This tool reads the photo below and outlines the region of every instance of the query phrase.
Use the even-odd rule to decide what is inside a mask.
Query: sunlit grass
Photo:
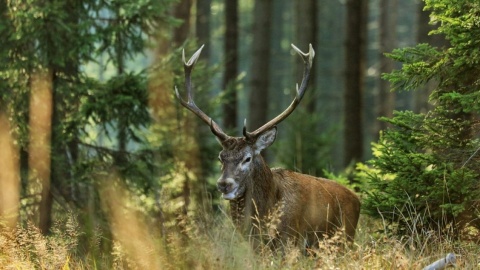
[[[253,252],[248,239],[237,234],[228,220],[221,218],[213,220],[209,225],[191,220],[184,220],[184,231],[171,231],[163,242],[159,239],[142,239],[147,242],[155,242],[156,248],[138,243],[137,232],[131,234],[130,242],[125,239],[115,241],[114,248],[105,254],[106,258],[98,260],[84,257],[76,249],[76,239],[80,233],[74,218],[70,217],[67,222],[55,224],[54,234],[50,236],[42,236],[36,228],[31,225],[19,230],[16,234],[0,234],[0,268],[5,269],[107,269],[111,267],[118,269],[182,269],[420,269],[450,252],[457,254],[457,266],[461,269],[478,269],[480,261],[480,248],[472,243],[448,241],[432,242],[429,249],[417,249],[408,244],[410,239],[390,238],[376,232],[381,227],[381,223],[363,216],[359,225],[356,242],[353,247],[338,251],[338,245],[326,239],[318,249],[312,250],[313,255],[307,256],[297,247],[286,244],[284,252],[275,253],[265,246]],[[145,230],[138,222],[127,222],[121,225],[130,231]],[[158,259],[152,263],[152,257]],[[131,251],[133,244],[136,250]]]
[[[134,210],[129,204],[129,194],[118,183],[108,182],[115,178],[115,174],[111,174],[112,179],[104,179],[106,186],[102,187],[103,209],[109,209],[108,220],[112,237],[112,245],[95,255],[81,250],[79,240],[84,234],[74,214],[70,213],[65,219],[55,224],[50,235],[45,237],[31,223],[13,233],[3,232],[0,236],[0,269],[350,269],[420,269],[451,252],[456,253],[458,269],[480,269],[480,247],[472,242],[452,240],[448,238],[431,236],[427,238],[414,233],[400,238],[391,236],[384,233],[386,229],[382,221],[362,215],[358,226],[355,244],[348,248],[338,244],[344,240],[340,232],[331,238],[322,240],[319,247],[306,251],[290,243],[282,243],[283,251],[279,252],[272,251],[268,245],[262,245],[252,248],[251,239],[238,233],[225,213],[214,215],[207,213],[194,217],[180,215],[173,226],[167,227],[162,237],[159,229],[153,226],[145,214]]]

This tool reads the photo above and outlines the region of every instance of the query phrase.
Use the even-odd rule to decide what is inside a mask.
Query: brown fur
[[[276,229],[276,238],[283,240],[290,238],[297,240],[306,240],[309,246],[315,246],[323,235],[332,235],[340,228],[344,227],[347,240],[353,242],[360,211],[360,201],[354,192],[336,182],[327,179],[319,178],[282,169],[270,169],[265,162],[261,155],[254,156],[251,167],[251,171],[243,178],[231,170],[232,164],[239,164],[250,147],[254,148],[251,143],[246,142],[244,138],[232,138],[227,142],[222,144],[224,148],[219,157],[224,161],[223,173],[218,182],[230,175],[238,176],[237,180],[241,185],[245,185],[245,191],[236,198],[230,201],[231,216],[236,225],[257,234],[260,228],[273,218],[277,220]]]

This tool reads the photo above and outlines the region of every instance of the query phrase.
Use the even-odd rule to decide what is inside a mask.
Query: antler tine
[[[221,128],[215,123],[215,121],[198,108],[193,99],[191,78],[191,74],[192,70],[200,55],[204,45],[202,45],[192,56],[187,62],[185,59],[185,50],[182,51],[182,59],[184,63],[185,82],[185,86],[187,93],[187,101],[183,100],[180,95],[177,87],[175,85],[175,95],[181,104],[183,106],[192,112],[200,118],[204,122],[209,125],[212,132],[220,141],[226,140],[229,136],[223,132]]]
[[[294,99],[287,109],[277,116],[256,130],[252,132],[246,132],[246,121],[244,122],[244,126],[243,131],[244,135],[247,139],[251,139],[255,138],[260,134],[273,127],[288,117],[295,109],[300,102],[304,95],[307,88],[308,81],[310,76],[310,72],[315,54],[315,53],[311,44],[309,44],[309,53],[304,53],[299,49],[295,45],[291,44],[292,48],[301,56],[304,62],[304,68],[303,77],[300,86],[296,85],[296,95]]]

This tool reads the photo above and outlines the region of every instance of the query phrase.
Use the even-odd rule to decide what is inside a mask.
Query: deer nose
[[[223,177],[220,177],[217,182],[217,189],[224,194],[230,193],[231,192],[236,188],[237,184],[234,178],[221,176]]]
[[[221,192],[225,194],[230,192],[231,191],[233,187],[233,183],[229,181],[221,180],[220,179],[217,183],[217,189]]]

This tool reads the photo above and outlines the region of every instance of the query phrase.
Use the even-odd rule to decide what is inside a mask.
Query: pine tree
[[[417,114],[410,111],[395,112],[392,118],[383,118],[393,126],[383,132],[378,142],[373,145],[374,158],[368,162],[370,167],[361,165],[358,176],[367,180],[364,208],[370,215],[381,216],[391,223],[397,225],[397,233],[425,232],[433,230],[459,236],[470,228],[480,229],[480,188],[478,180],[480,176],[480,142],[478,136],[480,129],[479,123],[480,103],[480,3],[472,0],[453,1],[443,0],[425,0],[426,8],[431,11],[431,19],[440,26],[431,34],[444,35],[451,47],[437,48],[427,44],[419,44],[414,47],[395,50],[388,56],[403,64],[402,68],[384,75],[385,79],[389,80],[395,90],[413,90],[420,89],[428,82],[436,82],[436,86],[429,98],[433,106],[429,112]]]
[[[9,1],[0,5],[0,33],[4,38],[0,51],[0,97],[2,110],[6,112],[12,121],[12,131],[20,148],[22,179],[23,211],[29,219],[38,219],[41,232],[48,233],[50,227],[54,192],[57,198],[81,207],[85,207],[88,188],[92,185],[92,174],[107,165],[113,160],[118,167],[130,176],[130,183],[144,188],[149,186],[144,175],[146,166],[151,165],[148,151],[134,153],[126,147],[130,142],[145,143],[137,134],[150,123],[147,102],[147,70],[135,71],[127,67],[127,62],[146,51],[147,37],[152,36],[159,24],[171,25],[172,19],[168,14],[171,1],[114,1],[102,2],[86,0],[82,1]],[[32,106],[35,94],[40,91],[49,90],[39,105],[46,107],[37,111],[52,111],[38,123],[46,126],[45,136],[52,140],[42,140],[37,148],[33,142],[33,122],[38,114]],[[109,148],[99,144],[91,137],[93,128],[97,134],[102,133],[107,137],[116,127],[118,148]],[[99,68],[115,70],[110,78],[98,78],[88,71],[87,64],[101,61],[106,60],[106,65]],[[40,147],[47,148],[42,156],[36,155]],[[35,193],[42,194],[37,200]],[[128,157],[130,162],[125,162]]]

